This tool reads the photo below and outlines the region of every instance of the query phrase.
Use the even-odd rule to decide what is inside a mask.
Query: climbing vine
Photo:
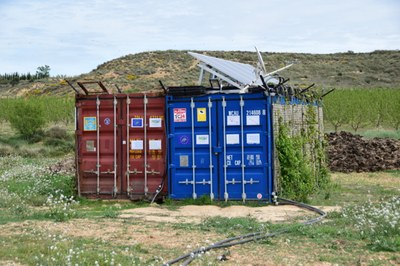
[[[328,171],[326,165],[326,157],[325,153],[326,143],[322,134],[317,126],[318,122],[316,118],[315,108],[311,105],[306,107],[306,111],[304,115],[304,124],[301,129],[299,134],[291,135],[290,132],[291,123],[284,123],[280,117],[278,124],[279,129],[276,144],[277,153],[279,162],[280,174],[278,181],[279,186],[278,189],[280,194],[284,197],[304,202],[308,202],[309,195],[327,187],[330,181]]]

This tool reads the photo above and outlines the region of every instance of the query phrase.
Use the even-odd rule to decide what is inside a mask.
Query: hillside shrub
[[[36,105],[33,101],[25,100],[16,105],[13,106],[13,111],[9,115],[9,121],[11,125],[24,139],[34,142],[40,140],[43,135],[43,128],[46,122],[44,108],[40,105]]]

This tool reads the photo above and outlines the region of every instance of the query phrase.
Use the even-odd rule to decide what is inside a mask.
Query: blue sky
[[[89,72],[104,62],[129,54],[155,50],[182,49],[199,50],[237,50],[254,51],[254,45],[262,52],[292,52],[325,53],[345,52],[349,50],[356,52],[368,52],[376,50],[400,50],[400,0],[301,0],[249,0],[245,1],[231,0],[119,0],[0,0],[0,73],[21,72],[35,73],[38,66],[49,65],[51,69],[51,75],[63,74],[76,75]]]

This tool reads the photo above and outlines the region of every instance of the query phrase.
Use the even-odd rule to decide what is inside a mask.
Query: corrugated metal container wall
[[[76,95],[76,115],[77,119],[76,142],[77,164],[78,193],[104,197],[127,197],[135,199],[152,197],[166,178],[166,154],[165,121],[164,117],[165,109],[165,98],[154,95],[136,94],[119,94],[115,95],[105,94],[99,95]],[[162,194],[166,195],[166,185]]]
[[[170,197],[174,199],[196,198],[206,195],[213,199],[238,200],[254,199],[271,200],[273,190],[272,159],[272,140],[271,99],[261,92],[253,94],[213,94],[196,97],[181,97],[167,96],[167,129],[169,141],[169,189]]]

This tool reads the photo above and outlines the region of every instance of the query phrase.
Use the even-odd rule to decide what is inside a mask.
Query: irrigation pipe
[[[198,249],[192,251],[179,257],[169,261],[162,265],[167,266],[172,265],[181,261],[183,261],[181,265],[185,266],[190,264],[194,259],[208,251],[214,249],[225,248],[250,242],[268,238],[276,236],[288,232],[291,228],[287,228],[270,233],[260,232],[255,232],[235,237],[225,239],[218,242],[212,244],[206,247],[202,247]],[[279,204],[284,205],[293,205],[319,214],[319,216],[315,218],[310,219],[302,223],[298,224],[299,226],[304,225],[311,225],[316,223],[320,221],[325,218],[327,214],[322,210],[307,204],[302,203],[287,199],[282,198],[278,198]]]

